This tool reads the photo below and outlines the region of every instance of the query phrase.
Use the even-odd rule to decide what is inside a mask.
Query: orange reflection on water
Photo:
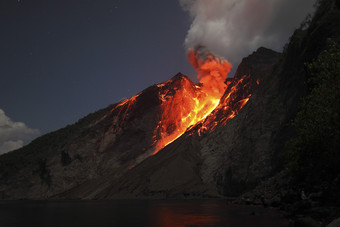
[[[194,213],[191,206],[189,210],[188,207],[183,207],[183,209],[179,208],[179,204],[173,203],[175,204],[161,204],[156,208],[152,210],[153,216],[151,226],[158,227],[162,226],[163,227],[172,227],[203,226],[219,226],[219,224],[223,222],[219,216],[206,214],[209,213],[213,210],[218,207],[211,204],[206,204],[195,207]],[[208,209],[210,212],[206,212]],[[187,211],[190,210],[190,212]]]

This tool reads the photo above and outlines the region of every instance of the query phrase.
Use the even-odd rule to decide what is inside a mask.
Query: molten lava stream
[[[225,80],[232,66],[227,60],[209,54],[201,58],[202,54],[198,51],[190,50],[188,54],[189,60],[198,73],[199,84],[193,84],[189,79],[182,79],[181,88],[174,93],[164,89],[165,85],[158,85],[161,89],[160,96],[160,100],[162,101],[161,108],[162,115],[161,120],[155,130],[155,149],[153,154],[155,154],[164,147],[178,138],[186,131],[188,127],[192,126],[206,118],[218,105],[220,100],[226,89]]]

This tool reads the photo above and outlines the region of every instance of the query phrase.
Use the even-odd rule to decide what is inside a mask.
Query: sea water
[[[15,226],[15,227],[26,226],[41,226],[52,227],[56,226],[65,227],[75,227],[79,226],[83,227],[118,226],[149,226],[153,227],[194,226],[216,226],[241,227],[245,226],[260,227],[272,226],[281,227],[291,226],[289,220],[284,217],[284,213],[272,208],[264,208],[260,206],[254,206],[232,205],[222,200],[168,200],[164,201],[156,200],[119,200],[103,201],[100,200],[96,201],[0,201],[0,227]]]

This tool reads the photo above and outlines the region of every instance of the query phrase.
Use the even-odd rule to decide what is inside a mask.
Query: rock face
[[[259,75],[260,81],[260,85],[247,104],[235,118],[229,122],[227,126],[217,130],[205,138],[202,142],[204,145],[201,151],[203,156],[207,157],[203,163],[207,167],[202,169],[206,173],[203,173],[203,179],[206,181],[214,180],[220,193],[229,196],[237,196],[241,193],[255,186],[263,179],[268,177],[275,172],[282,164],[280,162],[283,151],[286,136],[290,134],[289,121],[296,112],[298,100],[302,96],[305,89],[303,83],[304,79],[302,74],[300,78],[289,78],[282,71],[279,63],[274,70],[269,73],[265,73],[264,69],[269,68],[270,64],[266,66],[263,60],[252,61],[252,57],[256,59],[261,59],[259,51],[243,61],[237,73],[241,73],[252,72],[253,75]],[[216,163],[213,166],[206,161],[215,156]],[[284,80],[290,81],[295,80],[296,82],[289,85],[284,85]],[[276,59],[272,57],[268,59]]]

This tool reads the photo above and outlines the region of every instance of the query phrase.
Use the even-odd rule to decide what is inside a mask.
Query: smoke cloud
[[[39,130],[36,129],[32,129],[26,126],[26,124],[22,122],[13,122],[5,113],[1,108],[0,111],[0,155],[15,149],[17,149],[23,146],[25,141],[32,139],[40,134]]]
[[[284,45],[293,32],[308,14],[313,11],[313,0],[208,0],[180,0],[181,7],[190,13],[193,21],[186,37],[185,44],[188,49],[194,48],[197,46],[204,46],[216,54],[224,57],[229,60],[232,64],[238,64],[242,58],[248,55],[261,46],[273,49],[277,51],[281,51]]]
[[[197,79],[198,77],[200,83],[203,84],[203,90],[208,94],[213,97],[221,97],[226,89],[225,80],[230,71],[232,66],[227,60],[222,57],[215,56],[214,54],[209,52],[206,48],[198,45],[195,49],[190,49],[188,52],[188,59],[197,72],[198,74]]]

